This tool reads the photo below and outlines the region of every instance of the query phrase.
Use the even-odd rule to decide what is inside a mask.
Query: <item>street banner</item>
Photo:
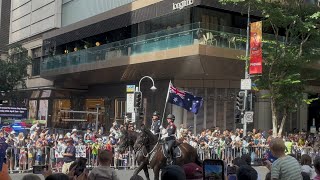
[[[251,23],[250,40],[250,61],[249,74],[251,75],[262,74],[262,21],[258,21],[258,22]]]

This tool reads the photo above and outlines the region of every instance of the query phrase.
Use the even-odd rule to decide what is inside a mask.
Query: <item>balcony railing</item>
[[[201,44],[226,48],[241,50],[245,50],[246,40],[246,31],[242,29],[228,27],[216,25],[211,25],[199,23],[195,23],[148,34],[116,42],[106,44],[65,54],[51,56],[44,59],[41,66],[41,72],[45,72],[63,68],[67,68],[83,64],[94,63],[100,61],[107,61],[116,57],[131,56],[158,51],[197,44]]]

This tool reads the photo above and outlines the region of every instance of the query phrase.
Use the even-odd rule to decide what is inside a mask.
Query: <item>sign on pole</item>
[[[252,83],[251,79],[241,79],[241,90],[251,90]]]
[[[127,95],[126,100],[126,113],[134,113],[134,99],[135,85],[127,85],[126,88]]]
[[[244,122],[248,123],[252,123],[253,121],[253,116],[254,112],[252,111],[246,111],[244,115]]]
[[[133,93],[135,90],[135,85],[127,85],[126,88],[126,92],[129,93]]]
[[[129,113],[133,113],[134,111],[134,94],[132,93],[128,93],[126,99],[127,99],[126,104],[126,109],[127,107],[126,112]]]

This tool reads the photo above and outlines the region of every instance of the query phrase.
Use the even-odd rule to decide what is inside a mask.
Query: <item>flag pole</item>
[[[171,79],[168,86],[168,89],[166,99],[164,108],[161,122],[161,126],[162,126],[165,114],[167,104],[169,96],[170,89]]]

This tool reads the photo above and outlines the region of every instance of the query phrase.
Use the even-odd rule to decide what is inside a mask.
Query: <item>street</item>
[[[118,176],[120,180],[129,180],[132,175],[134,171],[132,170],[116,170]],[[268,173],[268,169],[260,166],[261,167],[253,167],[258,171],[259,177],[260,175],[261,180],[263,180],[265,179],[265,175]],[[24,175],[27,175],[25,174],[13,174],[9,176],[13,179],[11,180],[21,180]],[[153,179],[153,174],[152,170],[149,170],[150,178]],[[145,180],[145,177],[143,171],[142,171],[138,174],[141,175]],[[44,177],[41,175],[38,176],[41,177],[42,180],[44,180]]]

